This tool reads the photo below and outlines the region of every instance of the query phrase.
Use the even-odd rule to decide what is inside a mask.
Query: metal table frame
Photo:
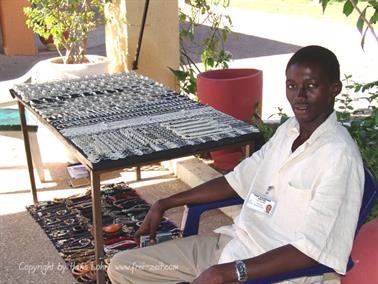
[[[203,144],[210,144],[196,147],[189,146],[184,149],[178,149],[181,151],[164,151],[167,152],[159,155],[150,154],[142,156],[138,159],[124,159],[120,161],[112,161],[101,166],[97,166],[86,159],[84,155],[68,140],[61,135],[58,131],[47,122],[29,106],[24,102],[17,95],[13,93],[17,99],[18,103],[20,117],[28,168],[31,186],[31,190],[34,203],[38,203],[37,193],[33,169],[32,158],[30,148],[29,137],[26,125],[25,107],[62,142],[76,157],[87,169],[90,173],[93,213],[94,238],[95,244],[95,258],[97,267],[103,267],[104,253],[103,249],[104,245],[102,235],[101,195],[100,190],[100,174],[106,172],[133,166],[137,166],[136,178],[140,180],[140,165],[187,156],[202,152],[230,147],[245,146],[245,155],[249,157],[252,147],[258,148],[262,143],[263,139],[261,133],[253,133],[232,139],[226,138],[224,144],[220,146],[215,146],[208,142]],[[100,269],[97,272],[96,279],[98,284],[105,283],[105,271]]]

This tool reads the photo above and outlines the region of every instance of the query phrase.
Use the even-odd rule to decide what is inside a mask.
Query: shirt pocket
[[[289,237],[289,236],[293,236],[297,228],[302,225],[305,219],[305,215],[308,207],[311,200],[311,190],[306,188],[301,188],[295,187],[288,182],[286,189],[282,192],[280,196],[277,200],[276,209],[273,216],[273,223],[275,226],[277,231],[281,232]]]

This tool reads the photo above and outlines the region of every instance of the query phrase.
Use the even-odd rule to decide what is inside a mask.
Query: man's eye
[[[295,85],[293,84],[288,84],[286,85],[287,89],[294,89],[295,87]]]
[[[316,88],[316,84],[312,83],[309,83],[308,86],[308,88]]]

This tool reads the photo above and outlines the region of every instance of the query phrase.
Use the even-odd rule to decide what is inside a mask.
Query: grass
[[[322,5],[317,0],[313,1],[309,0],[230,0],[230,7],[248,10],[261,11],[271,13],[304,16],[323,21],[328,21],[341,23],[351,25],[355,25],[358,18],[357,12],[353,12],[348,18],[343,13],[343,3],[335,1],[329,3],[323,15]],[[363,2],[362,5],[366,5]]]

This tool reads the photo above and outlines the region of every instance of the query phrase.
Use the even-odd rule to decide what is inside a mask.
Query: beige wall
[[[179,32],[178,9],[178,0],[151,0],[149,7],[137,72],[147,76],[172,88],[177,89],[178,84],[174,76],[168,68],[178,69],[179,65]],[[118,72],[132,69],[132,65],[135,55],[144,7],[145,0],[117,0],[106,9],[106,14],[108,21],[106,28],[106,46],[107,54],[111,61],[111,71]]]

